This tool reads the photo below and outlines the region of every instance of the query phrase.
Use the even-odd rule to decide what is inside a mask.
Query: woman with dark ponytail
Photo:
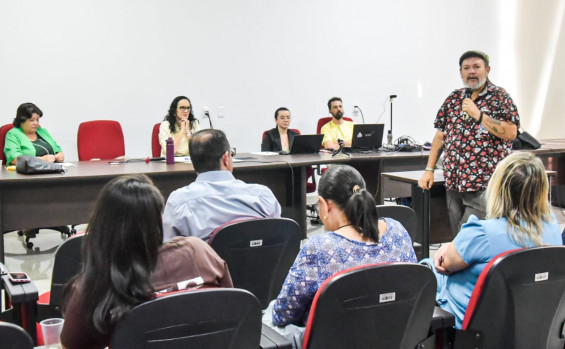
[[[365,264],[393,262],[417,262],[409,234],[401,224],[393,219],[379,217],[373,197],[365,188],[365,183],[358,170],[346,165],[337,165],[329,168],[321,177],[318,189],[319,214],[327,233],[317,235],[309,238],[299,253],[285,280],[281,291],[276,300],[268,308],[263,319],[266,324],[278,326],[278,331],[289,337],[294,337],[300,332],[300,326],[305,326],[313,298],[321,284],[332,275],[342,270]],[[294,343],[299,344],[301,339],[295,338]],[[284,330],[281,326],[288,326]]]

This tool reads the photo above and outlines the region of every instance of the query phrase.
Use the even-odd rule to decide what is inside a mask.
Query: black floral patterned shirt
[[[459,89],[452,92],[447,98],[439,110],[433,126],[444,133],[443,148],[443,166],[446,189],[461,192],[479,191],[485,189],[490,178],[498,162],[510,153],[512,141],[505,141],[488,132],[485,127],[469,116],[466,120],[461,110],[465,89]],[[487,81],[487,85],[474,102],[481,111],[492,118],[513,123],[519,127],[519,116],[517,108],[509,94],[502,88]]]

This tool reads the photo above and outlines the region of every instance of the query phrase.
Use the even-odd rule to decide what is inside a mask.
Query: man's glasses
[[[179,108],[178,106],[178,109],[184,112],[185,111],[190,111],[191,109],[191,108],[189,105],[188,107],[184,106],[180,106]]]
[[[236,149],[235,147],[229,150],[229,151],[232,158],[236,156]]]

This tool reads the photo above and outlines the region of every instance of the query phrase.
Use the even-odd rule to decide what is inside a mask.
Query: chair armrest
[[[291,342],[286,338],[268,326],[262,323],[261,335],[260,346],[261,349],[288,349],[292,348]]]
[[[34,343],[36,343],[36,332],[37,310],[38,290],[33,282],[23,283],[12,283],[10,280],[8,275],[2,275],[1,278],[3,287],[12,304],[12,309],[4,312],[2,318],[9,320],[25,329],[31,337]],[[12,317],[5,318],[6,314]]]
[[[455,318],[453,314],[437,306],[435,306],[432,320],[430,328],[430,332],[435,332],[438,330],[453,327],[455,324]]]

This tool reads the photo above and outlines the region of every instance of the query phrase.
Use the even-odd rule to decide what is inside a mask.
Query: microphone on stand
[[[340,138],[337,139],[339,146],[339,148],[338,149],[333,151],[332,156],[335,156],[341,153],[342,154],[346,156],[351,156],[349,153],[345,152],[344,147],[344,141]]]
[[[206,117],[209,119],[210,129],[213,129],[213,127],[209,112],[207,109],[204,114],[205,114],[205,118]]]

